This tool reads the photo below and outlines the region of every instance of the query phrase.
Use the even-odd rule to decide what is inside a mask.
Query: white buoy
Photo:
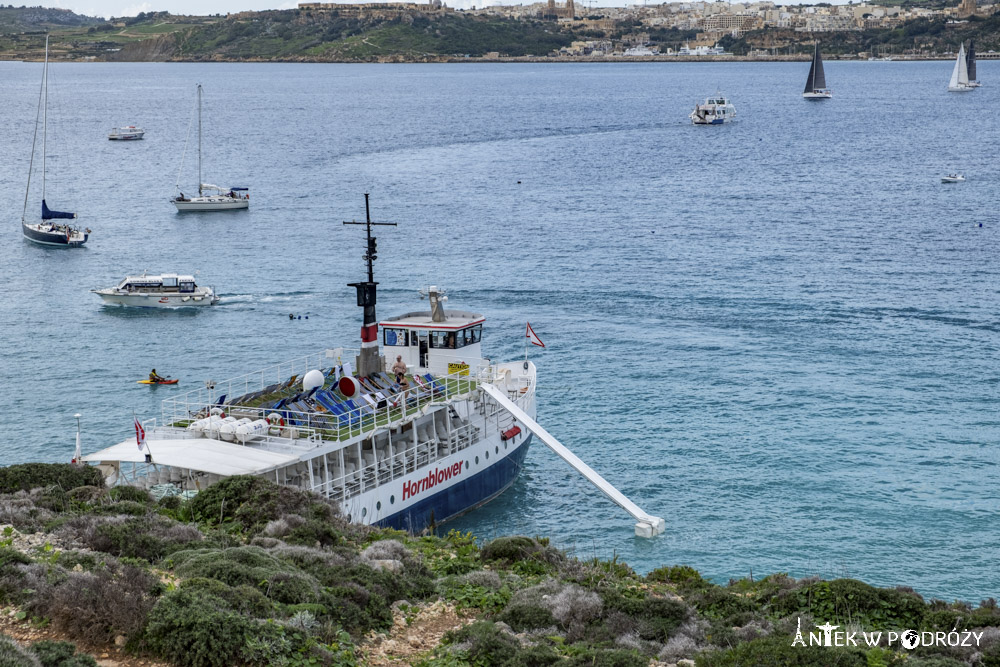
[[[302,379],[302,383],[303,391],[309,391],[318,387],[322,387],[325,382],[325,378],[322,372],[314,369],[307,372]]]

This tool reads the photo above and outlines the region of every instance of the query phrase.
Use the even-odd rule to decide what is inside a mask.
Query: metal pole
[[[46,38],[44,68],[43,73],[44,101],[43,114],[43,153],[42,157],[43,167],[43,175],[42,173],[43,187],[42,198],[44,202],[46,194],[45,188],[46,184],[45,172],[46,170],[46,151],[47,131],[47,82],[48,52],[49,37],[47,34]]]
[[[198,186],[199,196],[203,195],[202,188],[202,112],[201,108],[202,104],[202,87],[200,83],[197,86],[198,110]]]

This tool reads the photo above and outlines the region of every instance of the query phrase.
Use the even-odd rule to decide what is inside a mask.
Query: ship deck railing
[[[315,393],[328,392],[329,401],[325,401],[333,410],[311,397],[276,408],[275,399],[294,397],[300,375],[317,366],[319,362],[346,357],[351,351],[338,350],[310,356],[216,384],[214,389],[198,389],[164,401],[161,422],[173,433],[208,415],[213,407],[218,407],[228,416],[255,420],[272,418],[274,422],[266,434],[274,437],[276,443],[303,441],[297,448],[311,448],[332,441],[346,441],[376,430],[393,426],[425,413],[431,406],[469,395],[477,389],[480,382],[489,382],[494,379],[496,367],[487,360],[477,360],[468,370],[442,376],[430,376],[430,380],[408,375],[409,388],[395,393],[382,392],[382,397],[377,396],[378,387],[365,387],[357,397],[345,401],[329,383]],[[226,397],[232,389],[249,389],[247,402],[232,403]],[[267,383],[279,372],[291,373],[276,382]],[[262,438],[252,437],[238,444],[253,444]],[[250,385],[251,378],[262,387],[258,389]]]

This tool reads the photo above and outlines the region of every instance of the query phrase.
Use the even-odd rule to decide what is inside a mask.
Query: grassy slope
[[[472,536],[453,532],[444,537],[421,537],[345,524],[333,508],[317,498],[253,478],[233,477],[184,502],[172,497],[157,503],[138,490],[75,485],[96,482],[91,469],[37,464],[0,469],[0,516],[13,525],[0,530],[0,604],[17,605],[27,622],[46,624],[91,645],[122,640],[130,653],[196,666],[242,664],[365,665],[376,644],[381,656],[427,667],[534,665],[644,667],[654,658],[669,663],[691,657],[702,667],[745,665],[958,667],[966,665],[1000,666],[1000,610],[991,599],[974,608],[963,603],[928,602],[909,589],[878,589],[855,580],[796,580],[781,574],[717,586],[686,566],[663,567],[641,577],[619,561],[577,560],[551,548],[543,538],[500,538],[483,546]],[[981,647],[903,650],[898,647],[794,648],[790,645],[800,617],[806,630],[823,621],[859,629],[943,631],[971,629],[985,633]],[[445,609],[451,631],[424,641],[380,641],[381,633],[424,627],[422,619],[433,609]]]

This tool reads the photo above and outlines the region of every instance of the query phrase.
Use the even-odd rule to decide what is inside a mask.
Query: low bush
[[[832,623],[850,621],[875,630],[889,630],[895,628],[912,628],[921,626],[926,607],[921,597],[914,593],[903,590],[876,588],[854,579],[839,579],[830,581],[818,581],[793,591],[785,591],[771,599],[771,606],[778,615],[789,615],[795,613],[808,613],[817,618]]]
[[[64,538],[76,540],[91,549],[122,557],[139,558],[152,562],[160,560],[169,554],[204,539],[203,534],[193,526],[182,524],[169,518],[155,514],[145,514],[144,508],[142,516],[132,516],[125,514],[113,516],[82,515],[69,520],[58,529],[57,534]],[[122,501],[114,506],[130,505],[132,501]]]
[[[319,602],[320,585],[315,578],[291,565],[283,562],[259,547],[247,546],[221,550],[211,549],[180,552],[173,556],[174,570],[180,577],[201,577],[219,581],[230,586],[247,586],[256,587],[267,597],[279,603],[291,604]]]
[[[495,623],[488,621],[478,621],[445,634],[444,642],[455,645],[455,649],[464,653],[470,663],[486,667],[494,665],[517,664],[515,660],[518,655],[520,646],[516,638],[510,634],[502,631]]]
[[[729,649],[704,652],[697,655],[695,659],[697,667],[743,667],[749,665],[766,665],[770,667],[867,667],[868,661],[865,652],[859,648],[846,648],[811,646],[798,646],[792,647],[788,637],[775,636],[746,642]]]
[[[636,651],[622,650],[588,650],[574,656],[564,663],[568,667],[648,667],[650,659]]]
[[[145,632],[146,643],[156,655],[181,665],[192,667],[226,667],[246,662],[243,653],[248,640],[257,630],[256,624],[249,618],[232,610],[226,601],[203,590],[190,590],[183,587],[162,597],[151,610]]]
[[[268,618],[274,613],[274,605],[261,591],[254,587],[246,585],[230,586],[217,580],[200,577],[183,580],[180,586],[183,590],[194,591],[202,591],[223,599],[235,611],[256,618]]]
[[[664,566],[653,570],[646,576],[647,581],[670,583],[684,589],[701,588],[712,585],[703,579],[698,571],[688,565]]]
[[[76,646],[71,642],[65,641],[41,640],[31,645],[30,650],[39,661],[42,667],[97,667],[97,662],[91,655],[77,652]]]
[[[556,626],[556,620],[552,613],[549,609],[538,605],[522,603],[509,604],[497,618],[508,625],[516,632]]]
[[[125,485],[115,487],[110,490],[108,495],[114,502],[129,501],[144,504],[148,504],[152,503],[152,498],[146,490],[132,486]]]
[[[9,637],[5,635],[0,635],[0,664],[4,667],[42,667],[36,656]]]
[[[480,557],[483,562],[498,562],[511,566],[520,562],[527,561],[542,564],[557,564],[565,560],[564,556],[557,550],[535,539],[523,536],[499,537],[483,546],[480,552]]]
[[[103,486],[103,478],[97,468],[85,465],[64,464],[29,463],[12,465],[0,469],[0,493],[10,493],[21,490],[27,491],[34,488],[56,485],[67,491],[82,486]]]
[[[128,564],[112,563],[90,572],[69,572],[64,580],[55,585],[47,596],[37,596],[29,606],[33,613],[50,619],[54,627],[90,642],[112,642],[117,634],[130,639],[138,637],[143,629],[148,615],[163,587],[158,578],[142,569]]]
[[[16,493],[0,496],[0,522],[12,525],[21,532],[38,532],[44,529],[47,523],[51,521],[55,516],[53,512],[43,507],[38,507],[27,492],[21,491]]]

